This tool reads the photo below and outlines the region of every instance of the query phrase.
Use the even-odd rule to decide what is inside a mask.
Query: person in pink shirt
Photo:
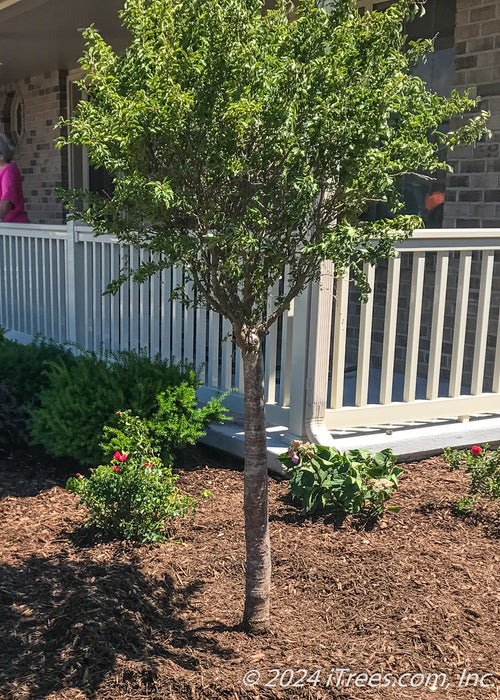
[[[8,223],[30,223],[24,207],[24,200],[22,188],[22,179],[21,174],[16,164],[11,162],[14,155],[14,149],[5,135],[0,133],[0,221]]]

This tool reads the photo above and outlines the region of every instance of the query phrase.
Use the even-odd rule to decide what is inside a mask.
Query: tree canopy
[[[361,264],[391,254],[393,240],[407,236],[420,222],[414,217],[397,215],[402,205],[397,185],[404,173],[448,167],[438,157],[439,148],[475,141],[484,131],[486,114],[481,111],[455,131],[443,134],[439,125],[464,111],[476,110],[477,102],[454,91],[448,100],[428,91],[420,78],[410,75],[413,65],[433,44],[428,40],[407,43],[402,28],[421,8],[421,2],[400,0],[384,13],[358,14],[354,0],[340,0],[322,9],[311,0],[302,1],[290,22],[290,5],[281,1],[274,10],[263,13],[261,0],[127,0],[121,17],[131,36],[129,48],[118,56],[93,27],[86,32],[87,49],[81,62],[86,74],[81,84],[90,97],[80,103],[69,121],[69,141],[87,147],[92,164],[106,168],[114,180],[113,198],[91,198],[88,210],[78,213],[98,231],[116,234],[119,239],[161,254],[160,266],[183,262],[211,306],[236,324],[258,328],[262,335],[288,302],[318,273],[318,259],[331,258],[340,272],[350,264],[362,282]],[[267,315],[268,292],[287,263],[289,286],[271,318]],[[363,221],[363,214],[371,202],[386,202],[397,216],[375,222]],[[134,273],[139,281],[154,270],[154,263]]]

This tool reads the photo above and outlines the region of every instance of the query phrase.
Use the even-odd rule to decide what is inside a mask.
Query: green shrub
[[[13,393],[11,387],[4,383],[0,383],[0,458],[8,456],[12,450],[22,448],[27,446],[29,442],[29,437],[26,424],[26,418]]]
[[[470,450],[454,450],[449,447],[445,448],[443,455],[444,459],[450,466],[450,470],[464,469],[471,478],[471,483],[468,496],[460,498],[456,506],[461,510],[469,511],[477,500],[483,498],[500,502],[500,447],[495,450],[489,451],[489,445],[485,444],[483,448],[475,444]]]
[[[226,419],[227,410],[221,403],[225,395],[218,398],[212,398],[205,406],[198,408],[195,388],[186,382],[157,395],[157,408],[148,423],[149,428],[153,441],[160,446],[162,458],[167,461],[173,458],[175,452],[189,445],[193,445],[206,434],[206,429],[211,422],[221,422]]]
[[[9,386],[18,405],[27,407],[37,405],[40,392],[50,383],[46,371],[49,363],[56,362],[65,367],[70,367],[75,361],[75,357],[69,348],[58,344],[51,340],[39,338],[28,344],[24,344],[9,340],[0,334],[0,382]]]
[[[396,455],[388,449],[372,456],[368,450],[351,450],[342,454],[333,447],[318,446],[296,440],[292,444],[288,451],[279,456],[280,461],[286,466],[292,495],[300,501],[305,512],[313,512],[327,509],[338,510],[354,514],[363,512],[372,515],[379,515],[383,512],[384,506],[398,485],[398,478],[403,470],[396,465]]]
[[[91,471],[89,479],[79,474],[67,480],[67,488],[79,497],[78,505],[85,504],[90,516],[86,524],[96,526],[110,535],[143,542],[162,541],[165,537],[166,522],[194,510],[195,499],[181,493],[175,485],[176,477],[172,473],[170,464],[164,465],[158,454],[158,450],[152,443],[147,421],[126,411],[119,413],[117,427],[105,426],[102,447],[105,453],[110,455],[110,461]]]
[[[128,409],[140,417],[154,420],[159,425],[153,431],[159,439],[163,431],[162,444],[167,453],[184,442],[183,432],[189,433],[197,439],[211,421],[220,419],[223,409],[218,399],[204,409],[196,409],[195,389],[200,385],[196,372],[188,365],[175,364],[155,358],[151,359],[143,353],[123,352],[98,355],[92,352],[85,352],[77,358],[71,367],[52,362],[48,373],[49,385],[40,395],[40,407],[33,412],[31,427],[35,439],[53,456],[70,456],[84,466],[98,463],[101,453],[99,446],[104,425],[114,425],[116,410]],[[163,396],[164,405],[156,419],[159,395]],[[162,425],[166,420],[172,423],[172,429]]]

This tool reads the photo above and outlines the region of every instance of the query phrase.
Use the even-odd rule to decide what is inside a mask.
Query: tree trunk
[[[244,503],[246,551],[246,581],[245,606],[243,623],[246,631],[253,634],[268,632],[269,626],[269,603],[271,571],[270,543],[268,517],[268,485],[264,391],[264,373],[262,347],[259,340],[258,346],[243,352],[245,425]]]

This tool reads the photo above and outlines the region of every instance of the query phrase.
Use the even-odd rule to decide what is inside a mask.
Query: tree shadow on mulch
[[[8,565],[0,566],[0,637],[2,641],[0,653],[0,681],[7,698],[43,698],[50,693],[68,687],[77,688],[92,698],[104,677],[113,669],[118,660],[141,662],[141,687],[154,687],[158,661],[170,660],[186,669],[195,671],[199,666],[194,649],[200,648],[227,659],[232,657],[232,650],[222,648],[201,629],[188,631],[180,615],[192,595],[204,585],[201,581],[177,588],[169,575],[153,581],[143,576],[133,564],[107,561],[105,565],[90,561],[72,561],[62,557],[53,559],[33,556],[16,566]]]
[[[500,511],[490,504],[489,508],[477,510],[477,508],[469,511],[460,509],[455,501],[444,501],[439,503],[431,502],[422,505],[416,510],[424,515],[431,515],[437,512],[446,512],[451,514],[456,520],[460,520],[465,524],[474,527],[481,525],[484,527],[484,535],[490,539],[500,539]]]
[[[236,456],[221,452],[215,448],[200,442],[193,446],[189,445],[176,453],[174,461],[174,470],[181,469],[187,472],[200,470],[200,465],[218,469],[242,472],[244,467],[244,460]]]
[[[280,522],[290,525],[302,525],[306,523],[314,523],[321,522],[327,526],[331,526],[335,531],[340,530],[347,522],[357,531],[371,531],[379,524],[379,516],[363,513],[352,515],[339,510],[326,510],[322,512],[306,513],[301,509],[299,500],[294,498],[290,491],[278,499],[287,507],[276,514],[271,514],[269,517],[270,522]]]
[[[70,458],[54,457],[49,456],[41,446],[32,445],[24,449],[12,450],[8,456],[0,460],[0,474],[1,478],[0,491],[0,499],[7,496],[21,497],[34,496],[55,486],[64,486],[68,477],[74,475],[76,471],[81,470],[77,462]]]

